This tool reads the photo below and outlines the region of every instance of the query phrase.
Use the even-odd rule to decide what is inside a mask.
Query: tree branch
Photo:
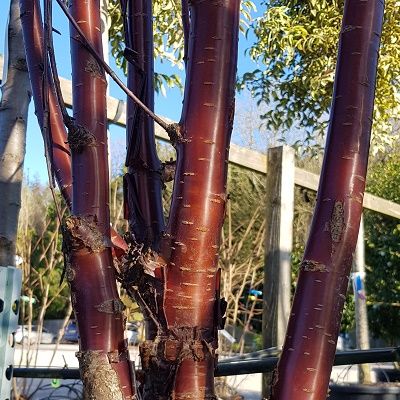
[[[63,1],[64,0],[56,0],[59,5],[64,13],[67,17],[71,24],[79,35],[82,44],[110,76],[125,93],[150,117],[169,134],[171,131],[175,131],[175,127],[172,127],[166,122],[152,111],[130,90],[123,83],[109,66],[99,55],[92,45],[91,45],[75,20],[69,12]]]
[[[188,54],[189,35],[190,33],[190,15],[189,11],[188,0],[182,0],[181,5],[182,3],[182,22],[184,38],[184,58],[185,66],[187,66]]]

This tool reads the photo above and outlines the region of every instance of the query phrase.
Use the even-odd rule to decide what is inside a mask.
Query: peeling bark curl
[[[68,144],[71,150],[79,153],[88,146],[94,146],[96,143],[96,137],[87,129],[83,126],[77,124],[71,123],[68,127]]]
[[[158,335],[154,341],[146,341],[140,347],[140,353],[143,369],[145,373],[145,386],[144,399],[151,399],[167,400],[172,399],[202,399],[217,400],[215,396],[210,390],[208,386],[198,387],[196,391],[179,394],[175,392],[177,375],[180,368],[185,369],[185,361],[194,361],[200,364],[209,365],[215,365],[217,344],[215,340],[213,332],[195,327],[181,327],[169,329],[165,335]],[[212,375],[207,379],[213,379]]]
[[[109,238],[102,234],[99,228],[99,224],[96,215],[88,215],[86,216],[70,216],[65,221],[63,229],[64,247],[67,254],[72,251],[76,251],[85,249],[90,253],[99,253],[105,250],[106,248],[111,247],[111,242]]]
[[[325,265],[322,263],[312,260],[303,260],[301,263],[300,268],[301,270],[311,272],[328,272],[326,265]]]

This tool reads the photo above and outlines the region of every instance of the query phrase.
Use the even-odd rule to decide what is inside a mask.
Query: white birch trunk
[[[11,0],[9,22],[6,37],[7,46],[5,50],[9,56],[5,57],[4,77],[1,88],[2,95],[0,103],[0,225],[0,266],[15,266],[15,253],[18,221],[21,199],[21,189],[23,174],[23,166],[25,151],[26,132],[28,108],[31,96],[29,78],[26,64],[20,19],[19,0]]]

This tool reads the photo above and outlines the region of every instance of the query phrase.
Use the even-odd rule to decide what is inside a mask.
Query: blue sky
[[[47,177],[42,138],[34,112],[33,102],[31,104],[28,121],[27,148],[24,167],[25,175],[29,180],[38,179],[45,184]],[[54,1],[54,27],[61,32],[61,36],[55,34],[54,36],[57,61],[60,76],[70,79],[71,75],[71,67],[70,58],[68,24],[66,19],[63,15]],[[179,89],[168,89],[166,97],[160,95],[156,95],[156,113],[165,116],[174,120],[178,120],[180,116],[182,101],[182,95]],[[238,75],[243,74],[245,72],[256,68],[256,66],[244,53],[247,48],[251,45],[253,39],[251,34],[247,40],[241,33],[239,43],[239,56]],[[4,40],[9,4],[9,0],[0,0],[0,53],[4,53]],[[113,125],[110,128],[112,147],[113,149],[118,148],[117,154],[123,153],[125,135],[124,129]],[[110,94],[117,98],[125,100],[125,95],[112,81],[110,84]],[[156,63],[156,70],[170,73],[173,69],[166,65],[160,65],[160,63]],[[117,68],[111,58],[110,64],[117,72]],[[243,101],[248,102],[250,97],[248,97]],[[237,137],[236,142],[241,141]]]

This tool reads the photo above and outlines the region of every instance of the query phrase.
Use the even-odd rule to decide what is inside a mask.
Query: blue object
[[[363,274],[359,272],[357,272],[352,274],[353,284],[354,295],[360,299],[365,300],[366,300],[366,297],[364,283]]]
[[[259,296],[263,295],[262,294],[262,291],[257,290],[253,289],[252,288],[249,292],[250,295]]]
[[[74,321],[70,321],[67,326],[64,333],[63,340],[63,341],[72,342],[78,342],[79,340],[78,328],[76,322]]]

